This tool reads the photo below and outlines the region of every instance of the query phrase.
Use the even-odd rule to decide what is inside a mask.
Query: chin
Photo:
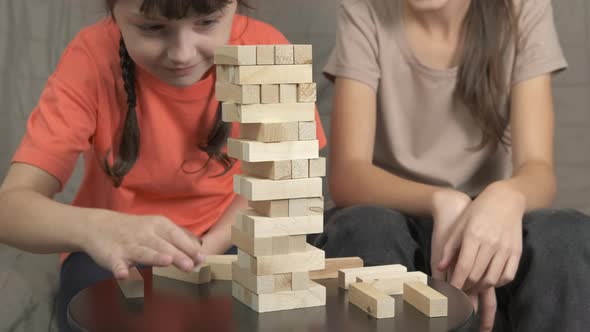
[[[412,8],[417,11],[432,11],[439,10],[443,8],[448,4],[450,0],[406,0],[406,3]],[[486,0],[484,1],[488,1],[490,0]],[[497,0],[493,0],[491,1],[495,1]]]

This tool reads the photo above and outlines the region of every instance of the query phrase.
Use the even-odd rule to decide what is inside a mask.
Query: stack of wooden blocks
[[[234,177],[234,191],[249,200],[249,208],[240,214],[232,230],[232,243],[238,247],[238,260],[232,264],[232,295],[256,311],[264,312],[302,308],[325,305],[326,297],[325,287],[310,280],[309,271],[325,269],[325,256],[323,251],[307,244],[306,235],[323,232],[323,216],[322,177],[325,176],[326,160],[319,157],[319,144],[316,134],[315,110],[316,88],[312,76],[312,45],[249,45],[245,46],[225,46],[216,50],[215,59],[217,70],[216,97],[222,103],[223,121],[240,123],[240,138],[228,140],[228,156],[242,161],[242,174]]]

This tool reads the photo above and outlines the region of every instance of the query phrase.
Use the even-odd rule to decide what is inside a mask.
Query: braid
[[[119,187],[124,177],[130,170],[133,166],[138,158],[140,142],[140,134],[136,111],[137,100],[135,90],[135,65],[126,48],[123,38],[121,38],[119,51],[123,81],[125,90],[127,95],[127,112],[118,152],[113,167],[110,166],[107,158],[103,159],[106,172],[113,180],[115,187]]]
[[[209,159],[204,166],[205,167],[211,159],[212,159],[222,164],[224,168],[224,172],[218,175],[219,176],[223,175],[229,171],[235,163],[235,159],[229,157],[226,153],[222,152],[222,148],[226,145],[227,140],[231,132],[231,124],[223,121],[222,118],[222,105],[220,102],[216,112],[215,124],[209,135],[207,144],[199,148],[208,154]]]

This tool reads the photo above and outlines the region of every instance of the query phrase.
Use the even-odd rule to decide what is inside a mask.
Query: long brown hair
[[[127,111],[119,145],[118,151],[114,158],[114,163],[111,167],[108,161],[108,154],[104,157],[103,164],[105,171],[112,179],[115,187],[119,187],[125,176],[131,169],[138,159],[140,147],[140,131],[137,118],[136,108],[137,104],[135,86],[135,64],[128,52],[123,38],[121,38],[119,50],[120,62],[125,91],[127,95]],[[191,10],[200,14],[207,15],[222,9],[230,4],[233,0],[143,0],[140,11],[145,14],[159,14],[169,19],[179,19],[187,16]],[[221,151],[231,131],[231,124],[223,122],[221,118],[221,103],[217,110],[215,123],[209,135],[207,143],[199,148],[208,154],[209,158],[207,162],[212,159],[222,164],[226,173],[233,166],[234,161]],[[116,0],[105,0],[106,8],[112,15]],[[247,6],[244,0],[237,0],[240,5]]]
[[[495,150],[501,144],[506,145],[510,144],[509,139],[504,133],[509,122],[509,115],[503,116],[501,111],[506,102],[509,94],[508,78],[506,74],[507,60],[506,53],[512,43],[516,43],[517,33],[515,8],[513,0],[472,0],[464,22],[464,33],[462,62],[459,68],[458,77],[455,94],[465,105],[469,110],[473,119],[482,132],[482,138],[476,149],[482,149],[489,145]]]

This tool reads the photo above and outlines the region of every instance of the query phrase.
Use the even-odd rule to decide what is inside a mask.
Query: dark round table
[[[128,300],[123,297],[115,279],[106,280],[82,291],[73,298],[68,307],[68,320],[73,328],[80,331],[103,332],[124,331],[128,332],[139,331],[145,332],[156,331],[174,332],[195,331],[393,331],[415,332],[467,331],[474,319],[473,309],[466,295],[449,284],[429,278],[429,285],[441,293],[448,297],[448,317],[436,318],[429,318],[410,305],[404,302],[402,296],[394,296],[396,301],[395,318],[375,319],[348,302],[347,292],[339,288],[336,279],[315,280],[326,287],[326,306],[259,314],[232,297],[231,292],[231,281],[213,281],[208,284],[196,285],[151,275],[151,269],[145,269],[140,271],[145,281],[145,298]]]

